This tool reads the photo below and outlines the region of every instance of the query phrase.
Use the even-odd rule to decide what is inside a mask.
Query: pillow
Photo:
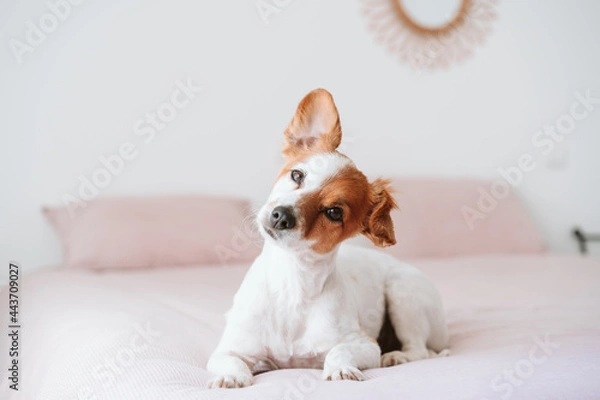
[[[43,212],[58,234],[63,247],[64,266],[72,268],[129,268],[184,265],[226,264],[252,261],[260,252],[261,240],[249,215],[250,205],[247,200],[198,196],[165,196],[145,198],[100,198],[89,203],[87,207],[72,217],[66,207],[44,208]]]
[[[540,253],[545,251],[546,247],[540,234],[523,205],[508,184],[498,181],[490,182],[482,180],[447,179],[395,179],[392,184],[399,209],[392,212],[397,242],[396,246],[388,247],[386,251],[400,258],[444,257],[489,254]]]

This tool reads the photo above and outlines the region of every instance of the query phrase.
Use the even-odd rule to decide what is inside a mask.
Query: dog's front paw
[[[421,360],[430,357],[428,350],[424,349],[422,350],[398,351],[389,352],[381,356],[381,367],[386,367],[399,365],[410,362],[415,361]],[[432,352],[432,357],[437,357],[437,353]],[[448,355],[445,352],[442,356]]]
[[[361,381],[365,380],[363,373],[358,369],[354,367],[348,366],[347,367],[335,368],[328,369],[324,370],[323,375],[323,379],[328,381],[337,380],[348,380]]]
[[[408,354],[398,351],[394,351],[384,354],[381,358],[381,367],[386,367],[400,365],[411,361],[407,355]]]
[[[252,377],[238,376],[232,376],[218,376],[210,380],[207,385],[208,389],[225,388],[240,388],[252,385],[253,381]]]

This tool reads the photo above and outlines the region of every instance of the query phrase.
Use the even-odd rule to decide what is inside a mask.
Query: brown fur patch
[[[315,241],[312,250],[318,253],[325,254],[333,250],[340,242],[361,232],[364,228],[363,223],[369,211],[370,203],[370,187],[366,177],[353,166],[347,166],[323,183],[320,189],[303,196],[298,203],[299,214],[304,219],[303,232],[305,239]],[[338,222],[329,220],[325,214],[325,210],[332,207],[341,207],[344,213],[343,221]]]
[[[390,180],[377,179],[371,183],[371,211],[368,216],[365,225],[364,235],[372,241],[376,246],[383,247],[387,247],[396,244],[393,222],[390,215],[390,211],[397,208],[396,202],[391,194]]]

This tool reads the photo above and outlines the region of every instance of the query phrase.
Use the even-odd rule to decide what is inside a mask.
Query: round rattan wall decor
[[[496,8],[498,0],[362,0],[364,13],[368,21],[369,28],[374,34],[377,40],[386,46],[388,50],[402,61],[409,64],[417,71],[443,69],[468,57],[476,46],[481,45],[490,34],[493,23],[497,15]]]

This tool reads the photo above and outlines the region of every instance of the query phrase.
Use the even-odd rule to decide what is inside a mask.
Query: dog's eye
[[[291,173],[291,179],[296,183],[299,185],[301,184],[304,179],[304,174],[302,171],[298,170],[292,170]]]
[[[343,212],[342,208],[338,207],[335,207],[327,209],[325,213],[328,219],[332,221],[337,222],[341,221],[343,218]]]

